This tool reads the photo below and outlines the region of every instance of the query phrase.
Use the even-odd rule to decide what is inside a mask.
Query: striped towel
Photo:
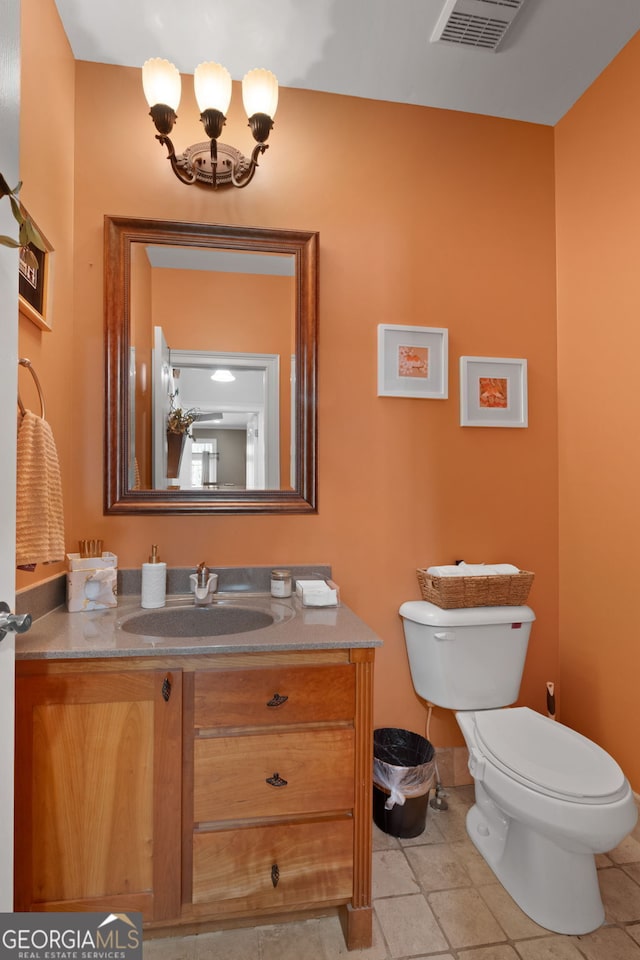
[[[46,421],[27,410],[19,422],[17,444],[16,553],[16,566],[25,569],[32,569],[38,563],[50,563],[64,560],[65,556],[62,490],[58,457],[51,428]]]

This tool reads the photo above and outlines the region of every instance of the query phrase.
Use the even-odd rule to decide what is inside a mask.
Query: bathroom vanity
[[[17,644],[16,841],[15,910],[140,910],[148,935],[174,934],[253,920],[260,923],[340,909],[349,949],[371,945],[372,682],[374,653],[381,640],[347,608],[303,609],[295,596],[289,600],[260,600],[277,611],[273,626],[235,635],[202,638],[137,636],[125,631],[127,615],[139,611],[139,598],[128,599],[115,610],[68,614],[58,609],[37,623]]]

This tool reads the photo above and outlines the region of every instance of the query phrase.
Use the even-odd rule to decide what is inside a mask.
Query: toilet
[[[598,928],[604,920],[594,855],[612,850],[635,827],[637,810],[631,788],[618,764],[600,747],[576,731],[526,707],[512,707],[518,696],[534,614],[528,606],[481,607],[445,610],[425,601],[408,601],[400,607],[413,685],[418,695],[431,704],[454,710],[469,752],[469,769],[475,782],[475,803],[467,814],[467,833],[508,893],[531,919],[545,928],[563,934],[583,934]]]

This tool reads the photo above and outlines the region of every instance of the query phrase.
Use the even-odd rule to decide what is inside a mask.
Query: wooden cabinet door
[[[144,920],[176,918],[180,913],[180,836],[182,675],[180,671],[144,670],[103,670],[93,673],[85,666],[86,672],[18,676],[16,683],[16,802],[15,911],[70,910],[141,910]]]

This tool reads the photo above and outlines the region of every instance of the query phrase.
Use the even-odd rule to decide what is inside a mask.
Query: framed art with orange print
[[[19,311],[40,328],[47,331],[52,331],[50,310],[51,306],[52,261],[53,249],[38,227],[34,224],[43,239],[46,249],[41,250],[29,243],[28,257],[23,250],[19,250]]]
[[[448,330],[441,328],[379,324],[378,329],[378,396],[408,397],[446,399],[448,395]]]
[[[501,427],[528,427],[527,359],[479,357],[460,357],[460,422],[462,426]]]

